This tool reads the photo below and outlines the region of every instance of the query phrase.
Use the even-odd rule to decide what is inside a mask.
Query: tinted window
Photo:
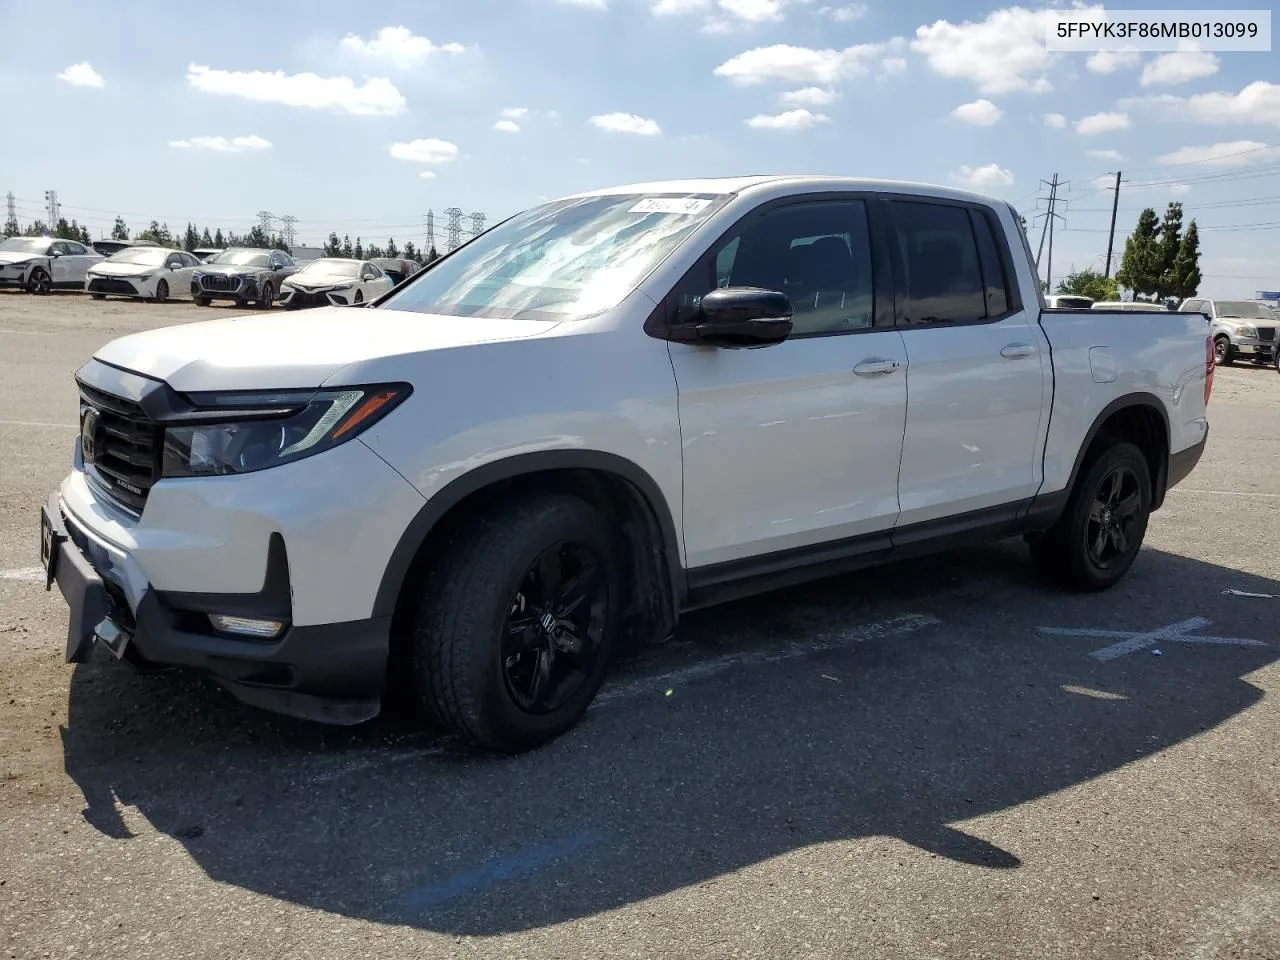
[[[906,292],[903,321],[910,324],[941,322],[971,322],[986,319],[986,300],[977,244],[967,211],[961,207],[901,201],[892,202],[904,277],[903,282]]]
[[[1206,312],[1204,300],[1187,300],[1181,310],[1187,312]]]
[[[84,246],[78,243],[72,242],[67,242],[65,245],[69,254],[75,255],[84,255],[88,252]]]
[[[717,286],[750,286],[782,291],[791,299],[794,335],[836,333],[872,327],[873,310],[873,285],[869,230],[863,201],[831,201],[778,208],[752,220],[717,249],[714,264],[714,281]]]
[[[995,234],[989,218],[978,211],[970,209],[969,213],[972,227],[977,241],[980,267],[983,281],[987,317],[1000,317],[1010,311],[1009,283],[1000,257]]]

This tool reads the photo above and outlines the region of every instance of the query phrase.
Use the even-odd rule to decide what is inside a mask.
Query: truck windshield
[[[379,306],[384,309],[481,318],[554,320],[579,319],[604,313],[620,302],[701,224],[729,199],[728,195],[672,196],[618,194],[567,199],[534,207],[492,228],[423,273]]]
[[[1216,301],[1218,316],[1223,317],[1272,320],[1276,319],[1276,315],[1262,304],[1250,301]]]

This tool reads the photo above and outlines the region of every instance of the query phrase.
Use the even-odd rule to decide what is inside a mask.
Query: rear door
[[[983,206],[930,198],[887,197],[897,287],[896,314],[908,357],[908,407],[899,488],[901,508],[894,544],[941,532],[941,527],[958,530],[1002,519],[1036,493],[1043,472],[1040,454],[1051,396],[1051,374],[1047,340],[1038,324],[1034,306],[1022,304],[1004,229],[993,211]]]
[[[787,292],[794,310],[792,336],[782,343],[755,349],[730,349],[682,343],[669,344],[677,384],[684,467],[684,531],[691,587],[808,562],[827,544],[825,557],[884,549],[898,513],[897,481],[906,406],[905,353],[901,335],[893,326],[886,249],[872,246],[869,198],[841,195],[836,198],[792,198],[751,212],[719,239],[679,283],[661,306],[675,322],[696,314],[700,298],[718,286],[759,287]]]

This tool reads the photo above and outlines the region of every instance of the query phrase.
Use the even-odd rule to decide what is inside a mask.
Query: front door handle
[[[881,376],[890,374],[897,370],[900,365],[897,360],[877,358],[873,358],[862,361],[852,369],[857,376],[870,377]]]
[[[1038,348],[1033,344],[1013,343],[1005,346],[1000,352],[1002,357],[1006,359],[1017,359],[1032,356],[1038,352]]]

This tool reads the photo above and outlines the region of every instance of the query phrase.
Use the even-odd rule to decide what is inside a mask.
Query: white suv
[[[1026,239],[1009,204],[938,187],[836,178],[762,177],[638,185],[587,193],[541,205],[503,222],[365,306],[178,325],[112,341],[78,372],[82,422],[72,470],[42,511],[42,559],[70,605],[66,659],[81,661],[95,642],[140,666],[189,666],[210,673],[245,701],[311,719],[353,724],[378,714],[387,688],[403,680],[432,718],[471,740],[497,749],[526,749],[570,727],[595,696],[612,655],[625,640],[668,637],[680,611],[890,558],[1007,536],[1026,536],[1038,563],[1063,582],[1090,590],[1114,585],[1135,561],[1150,513],[1196,464],[1206,440],[1213,351],[1200,315],[1044,312]]]

